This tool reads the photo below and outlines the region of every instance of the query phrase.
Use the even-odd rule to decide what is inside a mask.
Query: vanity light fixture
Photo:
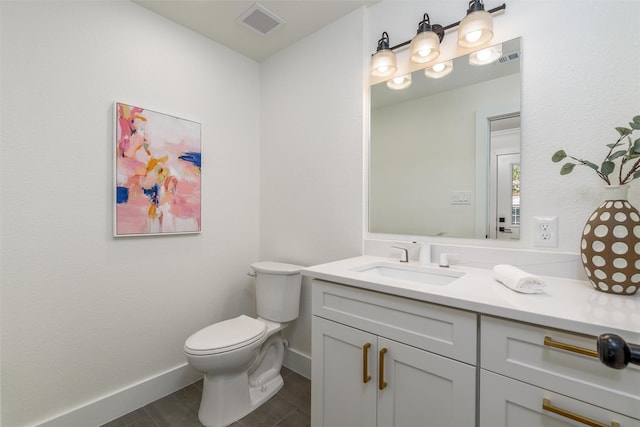
[[[407,88],[411,85],[412,81],[411,74],[405,74],[407,75],[397,76],[387,81],[387,87],[394,90],[399,90]]]
[[[387,33],[383,31],[381,39],[378,40],[377,51],[372,57],[371,64],[371,75],[379,77],[385,77],[394,74],[397,69],[395,53],[393,51],[389,46],[389,37]]]
[[[469,48],[481,46],[490,40],[493,36],[493,23],[491,13],[486,11],[482,0],[471,0],[465,17],[460,23],[458,31],[458,45],[462,47]]]
[[[478,66],[485,65],[492,63],[499,59],[502,55],[502,43],[497,45],[493,46],[480,50],[469,55],[469,64]]]
[[[416,63],[426,63],[431,61],[438,57],[440,53],[440,42],[444,36],[444,31],[442,25],[431,25],[429,16],[426,12],[423,16],[423,20],[419,23],[416,36],[412,39],[410,47],[410,61]]]
[[[425,68],[424,73],[426,77],[432,78],[436,79],[444,77],[450,74],[453,70],[453,60],[442,62],[432,66],[432,67]]]
[[[506,3],[487,11],[484,10],[483,0],[471,0],[468,7],[467,14],[463,20],[446,26],[431,24],[428,13],[423,14],[423,19],[419,24],[416,36],[412,40],[408,40],[394,46],[390,46],[388,32],[382,32],[382,37],[378,42],[376,53],[372,55],[371,66],[371,75],[377,77],[386,77],[391,76],[398,70],[394,51],[410,44],[410,60],[415,63],[428,63],[436,60],[440,52],[440,43],[444,37],[445,31],[459,27],[458,45],[467,48],[482,46],[493,37],[493,26],[491,14],[506,9]]]

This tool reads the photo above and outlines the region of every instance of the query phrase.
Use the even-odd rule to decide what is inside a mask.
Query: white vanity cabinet
[[[313,285],[312,360],[312,427],[399,426],[474,426],[476,417],[476,377],[477,315],[470,312],[316,280]]]
[[[482,315],[481,319],[480,384],[480,427],[535,426],[559,426],[563,425],[580,426],[640,427],[640,369],[632,364],[623,370],[614,370],[600,364],[596,350],[596,338],[564,331]]]
[[[600,363],[596,350],[596,336],[605,333],[618,334],[630,343],[640,344],[639,298],[602,295],[586,282],[547,277],[544,295],[517,294],[498,283],[489,270],[458,266],[456,270],[465,274],[447,285],[433,285],[367,274],[362,266],[391,263],[387,258],[366,255],[304,269],[304,274],[314,279],[312,287],[312,426],[317,427],[396,426],[517,427],[581,426],[604,427],[640,427],[640,366],[630,364],[623,370],[614,370]],[[409,261],[410,272],[420,268]],[[381,390],[379,379],[387,383]]]

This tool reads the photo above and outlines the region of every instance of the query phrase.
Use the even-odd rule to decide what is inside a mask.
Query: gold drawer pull
[[[371,377],[368,372],[368,351],[371,346],[371,344],[369,343],[365,343],[362,348],[363,358],[363,383],[368,383],[371,379]]]
[[[544,345],[576,353],[596,358],[598,358],[598,354],[596,350],[592,350],[561,342],[555,341],[549,336],[545,336],[544,341]]]
[[[544,397],[542,406],[543,410],[546,410],[555,413],[559,415],[579,422],[592,427],[620,427],[620,424],[618,422],[612,421],[611,424],[606,424],[593,420],[589,418],[564,409],[558,407],[551,404],[550,399]]]
[[[382,348],[379,352],[379,390],[383,390],[388,385],[386,381],[384,381],[384,356],[387,351],[387,348]]]

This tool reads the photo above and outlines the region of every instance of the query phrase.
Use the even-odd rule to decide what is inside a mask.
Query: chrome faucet
[[[399,261],[404,263],[408,262],[408,249],[406,248],[396,246],[392,246],[392,247],[400,250],[404,252],[403,253]]]

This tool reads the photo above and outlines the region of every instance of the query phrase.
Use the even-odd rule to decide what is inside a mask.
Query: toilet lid
[[[262,338],[266,333],[266,324],[258,320],[244,315],[235,318],[216,323],[205,328],[195,333],[188,338],[185,343],[185,352],[196,355],[216,354],[233,350],[246,346]]]
[[[292,275],[299,274],[301,269],[305,267],[302,266],[284,263],[267,261],[262,261],[251,264],[252,269],[256,272],[267,274],[282,275]]]

